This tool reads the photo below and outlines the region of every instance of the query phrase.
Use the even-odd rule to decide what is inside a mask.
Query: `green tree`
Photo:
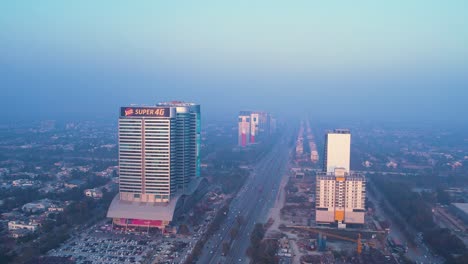
[[[436,192],[437,194],[437,201],[441,204],[447,205],[451,203],[451,198],[449,194],[441,188],[438,188]]]
[[[230,244],[226,242],[225,241],[222,245],[222,255],[225,256],[227,255],[230,249]]]
[[[238,233],[238,231],[239,231],[237,227],[233,227],[230,231],[230,236],[232,241],[233,240],[237,237]]]

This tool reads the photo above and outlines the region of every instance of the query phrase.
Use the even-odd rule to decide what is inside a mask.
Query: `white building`
[[[21,208],[23,212],[36,213],[47,211],[49,207],[50,207],[54,204],[53,203],[51,200],[47,199],[43,199],[38,201],[28,203],[22,206],[22,208]]]
[[[324,172],[331,173],[335,171],[335,168],[344,168],[346,172],[350,172],[350,155],[351,135],[349,130],[345,129],[337,129],[333,131],[326,134],[325,142],[324,165]]]
[[[362,174],[346,172],[344,168],[338,168],[332,173],[325,173],[327,172],[318,173],[316,179],[316,223],[338,223],[339,226],[345,227],[345,224],[364,224],[366,188],[366,179]]]
[[[238,120],[238,145],[241,146],[245,147],[246,145],[250,143],[251,129],[251,121],[250,112],[246,111],[242,111],[239,113]]]
[[[365,186],[366,180],[364,175],[356,173],[350,171],[350,150],[351,136],[349,130],[343,129],[339,129],[326,133],[324,160],[324,172],[317,174],[316,181],[316,223],[337,223],[339,227],[344,227],[348,224],[364,224],[365,208],[365,195],[366,197]]]
[[[274,131],[271,127],[272,118],[271,114],[267,112],[257,111],[240,111],[238,118],[238,145],[244,147],[249,144],[257,143],[262,140],[271,135]]]
[[[99,199],[103,197],[103,192],[101,190],[97,189],[88,189],[84,190],[85,197],[86,196],[92,198],[94,198]]]
[[[33,232],[37,231],[39,227],[39,224],[35,223],[27,223],[19,221],[9,221],[8,224],[8,231],[20,229],[25,229],[30,231]]]
[[[251,112],[250,119],[250,130],[251,128],[250,135],[250,143],[255,143],[259,134],[259,124],[260,120],[259,116],[260,116],[258,112]]]

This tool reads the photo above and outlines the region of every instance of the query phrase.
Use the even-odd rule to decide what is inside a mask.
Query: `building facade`
[[[337,129],[327,133],[325,138],[324,159],[324,171],[328,173],[334,172],[335,168],[344,168],[346,172],[350,172],[350,155],[351,135],[349,130],[345,129]]]
[[[317,174],[316,189],[316,223],[337,223],[338,225],[353,224],[364,224],[366,187],[366,182],[365,178],[362,174],[346,172],[343,168],[337,168],[334,172],[330,173],[323,172]]]
[[[250,143],[250,134],[251,130],[250,123],[250,112],[245,111],[241,111],[239,114],[238,121],[238,145],[244,147],[248,144]]]
[[[275,132],[276,128],[276,121],[274,121],[274,127],[271,126],[273,118],[270,114],[266,112],[254,111],[240,111],[238,118],[238,146],[246,147],[249,144],[257,143],[260,139],[261,140],[269,136]]]
[[[195,176],[200,178],[200,171],[201,161],[200,157],[201,145],[201,109],[199,104],[189,103],[177,101],[168,102],[158,103],[157,106],[171,107],[176,109],[177,130],[176,142],[184,142],[179,144],[184,146],[177,148],[183,151],[178,153],[178,157],[187,160],[187,155],[189,156],[189,160],[192,160],[193,146],[195,146],[196,159],[195,160]],[[193,164],[189,163],[184,166],[186,171],[185,174],[191,174],[191,169],[193,168]],[[179,160],[177,164],[183,164]]]
[[[259,134],[259,126],[260,120],[259,116],[260,116],[258,112],[251,112],[250,117],[250,132],[250,143],[255,143],[258,138],[256,138]]]
[[[340,129],[327,133],[325,143],[325,158],[323,172],[317,174],[316,179],[316,222],[319,224],[325,224],[337,223],[339,227],[346,227],[346,224],[364,224],[366,188],[366,180],[364,175],[350,171],[350,148],[351,136],[349,130]]]
[[[150,107],[121,107],[118,127],[119,145],[119,193],[110,206],[107,216],[114,218],[114,223],[167,223],[156,218],[160,215],[165,215],[165,219],[169,219],[170,211],[159,215],[157,211],[174,209],[176,201],[171,203],[172,198],[177,200],[180,195],[185,194],[189,189],[188,185],[200,175],[201,119],[199,105],[191,103],[176,102],[159,103]],[[134,218],[139,213],[144,219]]]
[[[39,224],[35,223],[29,223],[18,221],[9,221],[8,224],[8,230],[10,230],[25,229],[30,231],[33,232],[37,231],[39,227]]]
[[[119,122],[119,191],[121,200],[144,202],[168,202],[174,194],[184,191],[191,180],[199,175],[200,157],[200,109],[199,105],[176,102],[172,103],[161,103],[156,107],[122,107]]]

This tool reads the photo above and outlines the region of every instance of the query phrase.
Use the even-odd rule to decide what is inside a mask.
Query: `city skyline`
[[[468,264],[468,129],[466,99],[468,95],[468,1],[397,0],[393,1],[234,1],[130,1],[114,0],[90,1],[0,1],[0,103],[3,114],[0,123],[0,263],[162,263],[199,264],[212,263],[355,263],[411,263]]]

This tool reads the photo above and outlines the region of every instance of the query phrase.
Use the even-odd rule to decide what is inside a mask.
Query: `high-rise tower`
[[[325,140],[324,166],[324,171],[328,173],[334,172],[336,168],[344,168],[349,174],[350,168],[350,155],[351,135],[349,129],[334,129],[336,130],[327,133]]]
[[[276,120],[272,129],[271,125],[273,117],[269,113],[265,112],[257,111],[240,111],[238,118],[238,146],[244,147],[249,144],[259,143],[260,141],[264,140],[274,133],[276,129]]]
[[[248,111],[242,111],[239,113],[238,122],[238,145],[244,147],[249,143],[250,143],[251,127],[251,118],[250,114],[252,114]]]
[[[348,224],[364,224],[366,187],[366,180],[364,175],[350,171],[350,146],[351,136],[349,130],[340,129],[327,133],[325,143],[325,158],[323,172],[316,175],[316,223],[337,223],[339,227],[344,227]]]
[[[172,216],[178,197],[187,193],[191,181],[200,175],[200,105],[191,103],[176,102],[158,103],[150,107],[122,107],[120,111],[119,124],[119,193],[110,206],[107,217],[113,217],[116,224],[122,224],[123,218],[127,226],[129,220],[139,221],[167,220]]]

